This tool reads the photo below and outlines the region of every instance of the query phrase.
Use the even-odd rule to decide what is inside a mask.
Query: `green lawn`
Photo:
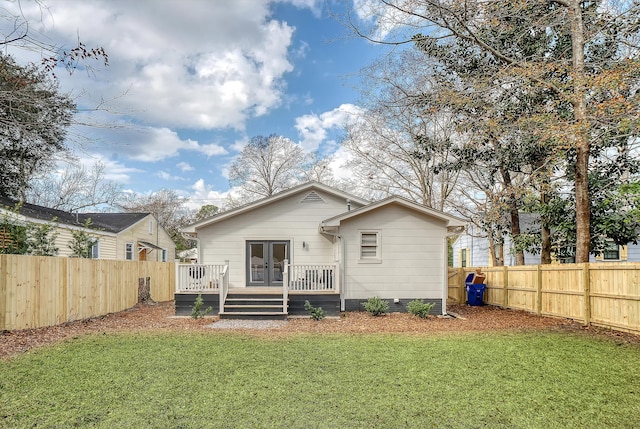
[[[515,428],[613,428],[636,427],[640,421],[640,347],[560,333],[477,334],[428,337],[396,335],[309,335],[270,340],[224,333],[202,334],[113,334],[85,337],[0,362],[0,428],[55,428],[84,427],[119,428],[201,428],[205,427],[272,428],[429,428]]]

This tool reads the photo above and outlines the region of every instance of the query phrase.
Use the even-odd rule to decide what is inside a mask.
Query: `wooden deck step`
[[[268,309],[266,308],[272,309],[283,308],[283,304],[277,305],[244,305],[242,304],[238,305],[230,304],[232,305],[226,304],[224,306],[225,309],[230,309],[234,308],[239,309],[261,309],[259,308]]]
[[[256,320],[287,320],[287,314],[283,312],[252,312],[248,311],[244,312],[228,312],[224,312],[219,314],[220,319],[233,319]]]

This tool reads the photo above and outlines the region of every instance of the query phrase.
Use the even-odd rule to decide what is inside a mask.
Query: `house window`
[[[161,261],[163,262],[167,262],[167,251],[166,249],[162,249],[162,254],[161,258],[162,257]]]
[[[461,267],[463,267],[463,268],[468,266],[468,262],[467,260],[468,256],[467,253],[467,249],[461,249]]]
[[[380,261],[380,233],[367,231],[368,232],[361,232],[360,237],[360,261]]]
[[[133,260],[134,258],[134,252],[133,254],[134,248],[133,243],[126,243],[125,246],[125,260]]]
[[[153,220],[149,220],[149,234],[153,234],[153,230],[154,226]]]
[[[90,254],[92,259],[99,259],[100,255],[99,248],[100,247],[99,245],[100,241],[99,240],[95,240],[92,245]]]
[[[620,247],[616,244],[613,242],[607,242],[607,245],[603,253],[603,259],[606,260],[620,260]]]

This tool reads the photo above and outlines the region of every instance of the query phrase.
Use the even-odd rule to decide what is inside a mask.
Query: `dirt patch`
[[[456,332],[468,332],[541,329],[580,332],[613,338],[620,343],[640,343],[640,336],[595,328],[586,328],[574,322],[565,319],[542,317],[520,311],[506,310],[490,306],[475,307],[465,306],[450,306],[448,311],[459,316],[454,318],[432,317],[421,319],[405,313],[393,313],[379,317],[374,317],[365,312],[353,312],[345,313],[340,317],[315,321],[308,318],[291,318],[285,323],[271,329],[254,330],[246,329],[235,329],[231,331],[249,332],[253,335],[282,336],[297,333],[405,333],[422,334]],[[208,317],[196,320],[189,317],[174,317],[174,302],[139,305],[125,311],[106,315],[102,317],[68,323],[51,327],[0,332],[0,358],[6,358],[35,348],[92,333],[113,332],[171,331],[176,332],[196,331],[214,333],[210,326],[217,321],[217,317]]]

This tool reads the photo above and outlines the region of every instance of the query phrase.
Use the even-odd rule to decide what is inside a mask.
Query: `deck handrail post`
[[[289,274],[288,266],[289,268],[289,262],[286,258],[283,261],[284,268],[283,266],[283,313],[287,315],[288,299]]]
[[[224,305],[226,298],[228,287],[228,280],[229,260],[225,260],[225,263],[219,276],[218,286],[219,288],[219,314],[224,313]]]

